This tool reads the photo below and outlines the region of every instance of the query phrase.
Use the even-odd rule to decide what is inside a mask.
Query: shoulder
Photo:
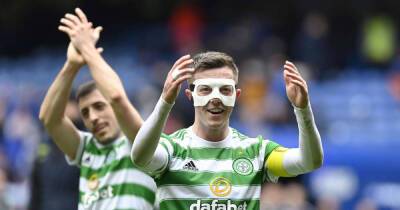
[[[85,145],[90,144],[88,143],[94,142],[94,137],[92,133],[85,131],[79,131],[80,140],[84,142]]]
[[[184,128],[179,130],[169,135],[162,133],[161,136],[161,141],[167,141],[173,144],[184,144],[184,142],[188,139],[189,135],[189,131],[188,128]]]
[[[179,141],[183,141],[188,134],[188,128],[185,128],[178,130],[168,136],[170,140]]]
[[[262,142],[263,139],[262,136],[252,137],[250,137],[244,134],[233,128],[231,128],[232,132],[232,139],[241,145],[241,147],[259,147],[259,146]]]
[[[244,134],[233,128],[231,128],[232,130],[232,136],[234,140],[238,141],[241,146],[244,147],[250,147],[256,150],[264,150],[264,149],[268,152],[269,152],[280,146],[280,145],[275,142],[275,141],[268,139],[264,139],[264,137],[260,135],[259,135],[255,137],[250,137]]]

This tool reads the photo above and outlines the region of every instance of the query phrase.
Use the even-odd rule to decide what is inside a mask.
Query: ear
[[[192,93],[189,89],[185,89],[185,93],[186,97],[190,100],[188,101],[192,101]]]
[[[236,89],[236,100],[240,97],[241,93],[241,89]]]

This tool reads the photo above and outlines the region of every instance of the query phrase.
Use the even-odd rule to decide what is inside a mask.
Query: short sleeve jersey
[[[133,164],[130,158],[131,143],[125,136],[121,137],[108,145],[102,145],[89,133],[81,132],[81,142],[75,160],[66,159],[70,164],[80,167],[79,202],[79,210],[93,209],[100,210],[113,210],[122,209],[148,210],[154,208],[156,186],[153,180],[150,176],[136,168]]]

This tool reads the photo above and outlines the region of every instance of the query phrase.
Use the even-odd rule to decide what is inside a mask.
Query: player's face
[[[200,123],[201,126],[210,129],[221,129],[226,128],[229,124],[229,117],[232,112],[233,108],[232,106],[225,106],[221,100],[217,98],[213,98],[204,106],[195,106],[195,123]],[[219,68],[213,69],[198,72],[193,75],[193,80],[202,79],[212,78],[221,79],[231,79],[235,80],[233,72],[229,67],[223,67]],[[237,98],[240,94],[240,89],[234,90],[234,88],[225,88],[223,85],[220,89],[220,93],[226,95],[232,94],[236,94]],[[204,91],[211,91],[206,88],[199,87],[196,91],[199,91],[198,95],[202,95]]]
[[[83,121],[87,129],[102,143],[107,143],[111,142],[120,136],[121,132],[117,121],[114,113],[110,105],[104,97],[97,89],[96,89],[84,97],[81,97],[78,104]]]

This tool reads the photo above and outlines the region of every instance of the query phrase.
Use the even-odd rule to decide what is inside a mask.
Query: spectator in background
[[[285,194],[284,192],[285,197],[284,206],[285,204],[285,209],[290,210],[312,210],[313,206],[308,202],[307,201],[307,195],[304,186],[298,183],[293,182],[288,184],[285,188]]]
[[[40,144],[33,174],[32,189],[32,195],[30,203],[30,210],[49,210],[53,209],[62,210],[68,210],[75,209],[78,205],[77,199],[79,195],[79,190],[78,186],[79,182],[79,169],[70,166],[66,163],[64,154],[60,153],[59,150],[47,134]],[[75,100],[71,96],[66,108],[66,115],[69,116],[72,121],[77,128],[83,130],[84,126],[79,113],[78,107]]]
[[[23,105],[18,105],[9,114],[4,126],[5,145],[5,149],[8,159],[13,181],[18,182],[26,180],[30,175],[32,167],[33,161],[35,159],[37,146],[40,140],[41,136],[37,121],[33,117],[27,107]]]
[[[355,205],[355,210],[377,210],[377,207],[375,203],[371,199],[365,198],[357,202],[356,207]]]
[[[260,210],[282,210],[283,208],[283,202],[285,194],[284,191],[283,187],[281,184],[269,183],[265,183],[262,188],[262,190],[260,200]]]
[[[3,146],[4,140],[4,136],[3,131],[5,120],[6,114],[6,110],[7,102],[4,98],[0,97],[0,145]]]
[[[397,55],[394,60],[392,64],[391,63],[390,71],[387,77],[387,83],[389,90],[389,91],[393,98],[396,102],[400,103],[400,55]]]
[[[334,56],[330,54],[330,47],[328,37],[329,28],[329,24],[326,18],[323,14],[317,13],[308,13],[304,19],[300,32],[296,35],[292,50],[294,58],[298,61],[306,63],[314,71],[317,78],[320,78],[324,76],[329,76],[327,72],[333,63],[332,56]]]
[[[203,31],[204,23],[201,11],[199,7],[192,3],[184,3],[176,8],[173,12],[171,17],[169,21],[169,26],[172,37],[172,41],[174,45],[175,50],[180,54],[189,53],[195,52],[203,48],[201,39]]]
[[[261,207],[260,210],[313,210],[314,208],[307,200],[307,195],[304,186],[294,181],[290,181],[286,184],[276,184],[270,183],[264,184],[262,188],[262,192],[260,202]]]
[[[393,20],[386,16],[374,16],[367,19],[364,24],[362,30],[362,42],[361,51],[363,58],[363,62],[369,66],[384,67],[386,68],[391,60],[395,54],[397,43],[397,31]]]
[[[31,194],[30,189],[31,176],[33,164],[36,154],[38,144],[41,138],[40,130],[37,121],[33,118],[32,114],[25,104],[20,104],[13,107],[4,124],[4,150],[7,162],[7,166],[9,178],[6,191],[6,200],[11,209],[26,209],[28,206]]]
[[[279,80],[280,88],[284,90],[284,85],[282,81],[281,67],[276,70],[269,69],[266,62],[264,62],[261,58],[247,59],[242,63],[241,68],[247,70],[239,76],[241,77],[240,87],[246,90],[241,96],[241,100],[238,101],[239,105],[239,118],[237,121],[233,121],[239,130],[243,130],[250,135],[256,135],[260,134],[264,136],[270,136],[269,130],[267,128],[272,124],[284,122],[288,120],[289,106],[286,99],[286,95],[280,95],[273,86],[276,81]],[[279,76],[275,75],[279,70]],[[281,62],[285,62],[282,59]]]
[[[340,202],[336,199],[333,197],[318,197],[316,201],[316,210],[340,210]]]

